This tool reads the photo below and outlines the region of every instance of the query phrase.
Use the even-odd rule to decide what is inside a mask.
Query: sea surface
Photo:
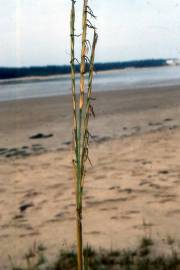
[[[146,68],[136,69],[134,68],[130,69],[100,72],[94,74],[93,91],[98,91],[121,90],[128,89],[147,88],[149,91],[151,87],[164,86],[169,86],[180,85],[180,66],[165,66],[167,67]],[[37,81],[28,80],[19,82],[15,82],[3,83],[0,80],[0,101],[4,101],[13,100],[43,97],[71,94],[71,82],[69,76],[59,76],[53,79],[49,78]]]

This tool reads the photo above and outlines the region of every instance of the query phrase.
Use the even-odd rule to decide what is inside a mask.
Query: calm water
[[[134,69],[129,69],[117,71],[102,72],[95,74],[94,87],[94,91],[122,90],[123,89],[147,88],[158,86],[180,85],[180,66],[169,66],[167,67],[154,68]],[[0,84],[0,101],[10,100],[25,99],[29,98],[42,97],[70,94],[71,92],[71,84],[68,78],[63,77],[55,80],[33,82],[6,84]]]

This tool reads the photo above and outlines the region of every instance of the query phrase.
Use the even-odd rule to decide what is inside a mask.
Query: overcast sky
[[[156,58],[168,58],[175,57],[180,58],[180,0],[89,0],[90,4],[97,16],[96,24],[98,28],[99,39],[96,57],[96,61],[120,61],[133,59]],[[30,65],[65,64],[69,64],[69,16],[71,4],[71,0],[0,0],[0,66],[26,66]],[[82,0],[77,0],[77,33],[80,33],[79,23],[80,25],[81,6]]]

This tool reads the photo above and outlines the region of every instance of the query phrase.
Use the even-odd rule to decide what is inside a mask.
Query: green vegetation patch
[[[167,256],[154,256],[153,248],[154,246],[152,239],[144,237],[141,241],[137,249],[133,250],[101,250],[97,251],[88,246],[84,251],[85,263],[84,270],[180,270],[180,252],[175,251],[175,249],[171,248],[171,255]],[[52,263],[48,262],[46,255],[45,257],[46,249],[39,247],[36,248],[36,250],[30,250],[24,257],[26,267],[18,267],[12,264],[11,270],[76,270],[77,268],[76,253],[74,249],[70,250],[61,250],[58,255],[56,260]]]

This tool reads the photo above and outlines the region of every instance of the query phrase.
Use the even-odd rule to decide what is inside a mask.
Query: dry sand
[[[84,230],[85,242],[95,247],[114,248],[125,248],[134,247],[142,236],[147,234],[152,236],[157,243],[156,247],[161,251],[166,249],[168,235],[180,242],[180,101],[180,87],[172,87],[143,90],[131,90],[101,93],[95,95],[96,118],[91,121],[91,133],[95,136],[91,144],[90,154],[93,166],[87,164],[88,170],[84,195]],[[0,102],[0,125],[1,129],[0,140],[0,269],[9,269],[8,255],[13,256],[17,262],[21,260],[23,255],[34,242],[43,243],[47,248],[48,254],[52,255],[57,254],[59,248],[75,244],[74,185],[72,178],[71,154],[71,96],[24,100],[13,102]],[[38,133],[53,134],[52,137],[41,139],[30,139],[29,137]],[[19,211],[26,203],[28,207],[23,211]]]

